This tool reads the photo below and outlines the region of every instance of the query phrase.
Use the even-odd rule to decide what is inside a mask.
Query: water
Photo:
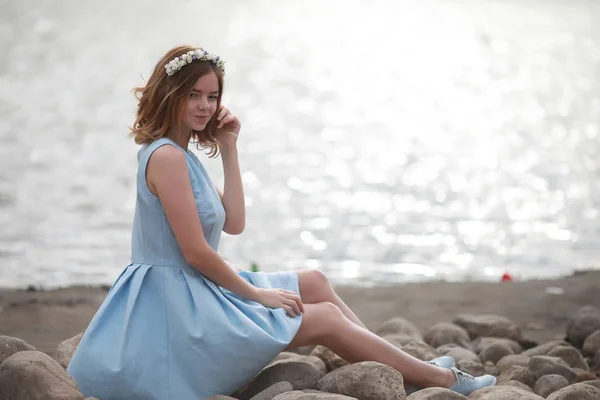
[[[600,69],[600,3],[593,1],[369,1],[365,0],[295,1],[80,1],[0,0],[0,287],[111,283],[128,261],[135,193],[136,147],[125,134],[134,117],[135,101],[130,93],[167,49],[178,43],[197,43],[227,59],[225,103],[243,122],[239,145],[247,205],[247,230],[240,236],[223,236],[220,254],[244,268],[256,260],[262,270],[320,268],[336,283],[375,285],[434,279],[463,280],[496,280],[506,270],[519,279],[553,277],[600,265],[600,175],[599,171]],[[205,164],[217,183],[223,184],[220,160],[207,160]]]

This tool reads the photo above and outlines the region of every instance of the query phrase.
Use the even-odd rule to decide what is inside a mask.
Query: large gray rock
[[[597,380],[593,380],[582,382],[580,383],[584,383],[595,387],[599,389],[600,389],[600,379],[595,379]]]
[[[509,381],[503,383],[500,385],[510,386],[518,388],[524,390],[528,392],[532,392],[533,394],[533,390],[530,387],[523,383],[518,381],[513,380],[509,380]]]
[[[490,361],[495,364],[501,359],[506,356],[515,354],[514,350],[505,343],[497,342],[490,345],[483,350],[479,355],[480,358],[483,363]]]
[[[566,346],[571,345],[563,340],[554,340],[556,341],[551,341],[537,346],[524,351],[520,354],[527,356],[532,357],[536,355],[545,355],[554,348],[558,346]]]
[[[79,334],[75,336],[60,343],[57,348],[54,359],[64,368],[67,368],[72,358],[75,351],[81,340],[83,333],[79,333]]]
[[[313,390],[306,390],[302,391],[292,391],[281,394],[273,398],[273,400],[358,400],[355,398],[342,395],[324,392]]]
[[[48,400],[84,400],[84,396],[80,392],[76,382],[56,361],[44,353],[37,351],[20,351],[7,358],[0,366],[0,384],[2,399],[21,400],[41,399]]]
[[[584,355],[592,357],[600,348],[600,330],[597,330],[588,336],[584,342],[582,351]]]
[[[303,355],[292,353],[287,352],[287,354],[282,353],[272,361],[270,362],[269,366],[275,364],[293,361],[304,362],[314,367],[323,377],[328,371],[325,362],[321,358],[314,356],[307,355]]]
[[[512,350],[513,354],[518,354],[522,352],[522,346],[516,341],[511,339],[494,337],[477,337],[473,342],[474,349],[477,354],[481,354],[485,349],[492,345],[497,344],[502,344],[508,347]]]
[[[531,392],[517,387],[506,385],[496,386],[483,388],[476,391],[469,395],[469,400],[543,400],[543,398]]]
[[[512,365],[516,365],[526,367],[528,368],[531,357],[520,354],[513,355],[508,355],[500,359],[496,364],[500,372],[502,372]]]
[[[286,381],[290,383],[295,390],[316,388],[318,381],[325,375],[310,364],[306,362],[292,359],[278,361],[264,368],[241,392],[236,395],[239,399],[244,400],[250,399],[269,387],[279,382]]]
[[[598,350],[595,354],[593,358],[590,366],[592,370],[597,372],[600,373],[600,350]]]
[[[545,375],[552,374],[560,375],[566,378],[570,383],[575,381],[577,376],[576,372],[562,359],[558,357],[542,356],[533,356],[530,361],[529,368],[534,373],[534,379],[536,380]]]
[[[529,387],[533,387],[535,381],[533,373],[527,368],[520,366],[514,365],[504,370],[498,377],[497,381],[499,385],[503,384],[509,381],[517,381],[523,383]]]
[[[411,322],[405,319],[400,317],[396,317],[389,320],[384,323],[375,333],[380,336],[383,336],[393,334],[398,334],[412,337],[416,340],[423,341],[422,335],[419,329]]]
[[[311,356],[315,356],[323,360],[326,366],[328,373],[336,369],[349,364],[349,363],[340,357],[327,347],[319,345],[320,346],[316,346],[310,354]]]
[[[36,348],[23,340],[19,338],[8,336],[0,336],[0,364],[5,360],[14,354],[21,351],[35,351]]]
[[[577,348],[581,348],[588,336],[600,328],[600,310],[594,306],[588,305],[579,309],[569,321],[566,328],[568,341]]]
[[[582,355],[577,349],[571,346],[558,346],[548,352],[547,356],[557,357],[561,358],[567,362],[570,366],[574,368],[578,368],[589,371],[589,368]]]
[[[481,363],[479,356],[473,352],[469,350],[454,344],[448,344],[440,347],[436,349],[438,354],[452,357],[457,363],[468,360],[474,362]]]
[[[426,361],[433,359],[439,356],[438,352],[433,348],[424,342],[420,341],[413,341],[402,347],[403,351],[421,360]]]
[[[534,388],[534,392],[542,397],[547,398],[551,394],[569,385],[569,382],[563,376],[554,374],[549,374],[541,377],[536,381]]]
[[[457,363],[457,368],[476,377],[484,375],[486,372],[482,363],[469,360],[462,360]]]
[[[375,362],[367,361],[342,367],[329,373],[318,382],[318,389],[323,391],[351,396],[364,400],[405,400],[405,394],[403,377],[399,372],[390,366]]]
[[[487,336],[511,339],[521,343],[523,340],[522,332],[519,326],[507,318],[495,315],[480,315],[464,314],[459,316],[452,322],[462,327],[467,331],[472,339],[474,339],[480,336]]]
[[[430,327],[426,332],[424,336],[424,341],[428,344],[435,348],[448,344],[454,344],[467,349],[472,350],[469,334],[465,329],[455,324],[442,322],[443,323],[438,323]]]
[[[596,400],[600,399],[600,389],[593,386],[582,383],[577,383],[561,389],[548,396],[547,400]]]
[[[272,385],[251,398],[250,400],[272,400],[276,396],[283,393],[289,392],[294,390],[293,386],[289,382],[284,381],[278,382]]]
[[[445,388],[428,388],[417,391],[407,397],[407,400],[467,400],[469,399],[465,396]]]

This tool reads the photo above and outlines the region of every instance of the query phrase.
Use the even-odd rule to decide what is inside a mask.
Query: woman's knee
[[[319,308],[319,312],[317,316],[320,324],[324,329],[324,333],[333,333],[337,331],[339,327],[348,321],[347,317],[343,313],[338,306],[330,302],[323,302],[318,304]]]

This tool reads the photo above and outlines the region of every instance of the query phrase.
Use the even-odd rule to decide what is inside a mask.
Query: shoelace
[[[453,367],[451,369],[454,373],[456,377],[456,384],[459,385],[463,383],[476,381],[475,380],[473,376],[458,369]]]

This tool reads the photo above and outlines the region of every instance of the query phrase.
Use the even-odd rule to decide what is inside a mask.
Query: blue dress
[[[185,262],[159,199],[151,193],[146,184],[145,171],[150,156],[159,146],[172,145],[185,152],[194,195],[204,234],[210,246],[217,250],[225,219],[225,212],[217,191],[197,157],[166,137],[141,148],[138,153],[137,198],[133,228],[131,262],[117,278],[85,332],[67,370],[74,378],[85,396],[108,400],[199,400],[218,394],[230,394],[253,378],[270,361],[291,342],[300,327],[302,316],[289,317],[284,309],[272,309],[238,296],[214,283]],[[255,286],[263,288],[282,288],[299,293],[298,278],[296,272],[257,273],[242,271],[237,274]]]

